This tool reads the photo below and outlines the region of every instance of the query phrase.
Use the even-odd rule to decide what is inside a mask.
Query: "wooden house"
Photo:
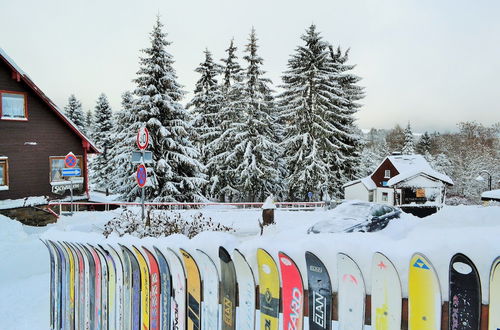
[[[445,174],[435,171],[425,159],[422,155],[402,155],[399,154],[386,157],[373,173],[370,176],[349,182],[343,186],[346,199],[360,200],[385,204],[393,206],[398,206],[404,209],[427,208],[434,210],[444,204],[447,187],[453,185],[452,179]]]
[[[55,197],[65,193],[69,188],[69,178],[62,176],[62,170],[65,166],[64,156],[70,152],[74,153],[79,161],[77,165],[81,170],[81,176],[74,178],[74,187],[80,194],[88,193],[88,171],[87,154],[92,153],[97,153],[98,149],[91,142],[57,107],[35,84],[25,72],[0,48],[0,200],[25,198],[31,196],[42,196]]]

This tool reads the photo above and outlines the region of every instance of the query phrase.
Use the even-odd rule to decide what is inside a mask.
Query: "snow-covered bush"
[[[200,212],[185,217],[181,213],[177,212],[163,210],[163,211],[148,212],[149,226],[141,220],[141,215],[134,212],[126,208],[120,215],[110,220],[105,226],[103,234],[107,238],[111,233],[115,233],[121,236],[128,234],[141,238],[146,237],[157,237],[168,236],[174,234],[182,234],[191,238],[204,231],[211,231],[234,232],[233,228],[216,223],[211,218],[207,218]]]

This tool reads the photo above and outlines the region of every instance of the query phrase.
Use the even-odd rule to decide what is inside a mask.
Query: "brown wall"
[[[11,78],[11,69],[0,60],[0,90],[27,92],[28,121],[14,121],[0,120],[0,156],[8,156],[8,168],[9,190],[0,192],[0,200],[21,198],[29,196],[42,196],[51,195],[51,190],[49,172],[49,156],[63,156],[71,151],[77,155],[84,155],[81,138],[54,113],[23,81],[19,82]],[[38,145],[25,145],[25,142],[36,142]],[[84,169],[82,166],[82,174]]]
[[[388,181],[389,179],[385,177],[385,170],[390,170],[391,172],[391,178],[399,174],[399,173],[393,165],[389,160],[390,159],[386,159],[373,174],[371,178],[375,183],[378,187],[383,187],[382,182],[384,181]]]

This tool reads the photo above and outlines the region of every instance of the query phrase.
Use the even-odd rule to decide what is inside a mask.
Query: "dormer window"
[[[26,94],[21,92],[4,91],[0,91],[0,119],[5,120],[27,120],[27,109]]]
[[[391,177],[390,174],[390,170],[385,170],[385,173],[384,178],[390,178]]]

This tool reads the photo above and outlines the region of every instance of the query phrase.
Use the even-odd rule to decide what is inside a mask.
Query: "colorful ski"
[[[90,329],[94,329],[95,319],[95,308],[96,304],[95,299],[95,279],[96,267],[93,256],[88,248],[82,244],[78,244],[79,248],[85,253],[89,265],[88,270],[89,270],[88,279],[88,294],[89,298],[86,305],[88,318],[86,321],[87,323],[86,328]]]
[[[337,264],[339,285],[338,290],[338,304],[339,326],[339,330],[352,330],[363,329],[364,325],[365,303],[365,286],[362,274],[358,266],[350,257],[340,252],[337,256]]]
[[[174,250],[168,248],[168,257],[169,263],[171,267],[172,277],[173,296],[172,303],[172,330],[182,330],[186,329],[186,277],[184,269],[182,262],[180,258]]]
[[[103,329],[108,329],[109,301],[108,293],[109,279],[109,269],[104,252],[96,246],[94,248],[96,252],[100,259],[101,265],[101,306],[102,310],[101,315],[101,322]]]
[[[261,248],[257,249],[257,257],[259,280],[259,291],[260,313],[260,330],[278,330],[279,316],[280,286],[279,272],[276,264],[273,258],[268,252]]]
[[[83,287],[80,293],[80,302],[79,302],[81,310],[81,320],[79,329],[90,330],[90,271],[89,257],[82,247],[74,242],[72,245],[75,250],[79,253],[82,259],[83,273]]]
[[[201,278],[198,266],[192,257],[186,250],[180,249],[180,251],[183,257],[185,266],[187,282],[187,295],[188,299],[187,320],[187,330],[192,330],[199,329],[201,324]]]
[[[227,250],[222,245],[219,249],[219,256],[221,268],[221,285],[220,289],[222,310],[222,317],[221,330],[235,330],[236,310],[236,274],[234,264]]]
[[[114,316],[116,324],[116,329],[124,329],[123,320],[123,295],[124,297],[123,290],[123,266],[121,254],[115,249],[110,245],[108,245],[108,251],[114,263],[115,269],[116,282],[115,293],[115,316]]]
[[[141,330],[141,273],[139,264],[135,255],[127,246],[121,246],[123,253],[127,255],[130,262],[130,267],[132,276],[131,299],[131,320],[132,330]]]
[[[67,245],[63,242],[59,242],[63,249],[63,252],[67,255],[69,264],[68,290],[69,294],[69,306],[68,304],[69,312],[68,310],[69,316],[69,325],[68,329],[75,329],[75,271],[75,260],[73,255],[71,251]]]
[[[197,255],[198,262],[203,280],[203,291],[202,311],[201,313],[202,317],[201,330],[218,329],[219,309],[219,277],[216,265],[210,257],[206,253],[201,250],[197,250],[198,254]]]
[[[409,267],[408,292],[409,330],[429,330],[440,329],[441,325],[441,293],[438,278],[434,268],[424,255],[417,253],[411,258]]]
[[[56,283],[55,276],[56,269],[54,252],[47,242],[43,240],[40,241],[46,246],[46,247],[48,251],[50,260],[50,316],[50,326],[52,330],[55,329],[55,318],[54,316],[56,303],[55,300],[56,295],[55,292],[55,287]]]
[[[160,280],[161,284],[160,288],[161,294],[160,305],[161,325],[160,330],[166,330],[170,329],[171,298],[172,285],[171,284],[171,274],[169,266],[167,260],[165,256],[158,248],[154,247],[156,253],[159,266],[160,270]]]
[[[73,244],[68,242],[67,245],[73,254],[75,258],[75,277],[76,275],[75,282],[76,287],[75,290],[75,329],[84,329],[85,317],[85,279],[84,260],[82,255],[80,251]]]
[[[238,300],[238,305],[236,316],[236,328],[240,330],[255,330],[255,303],[256,299],[255,290],[256,285],[253,272],[242,253],[235,248],[233,255],[233,259],[239,291]]]
[[[479,275],[475,266],[469,258],[464,255],[459,253],[454,255],[451,260],[449,270],[449,330],[480,330],[481,301],[481,287]]]
[[[104,253],[106,261],[108,268],[108,283],[107,287],[108,301],[108,330],[114,330],[118,329],[116,325],[116,280],[116,270],[115,261],[112,257],[109,252],[101,246],[99,246],[100,250]]]
[[[141,275],[141,330],[148,330],[150,326],[150,320],[149,316],[150,306],[150,295],[149,297],[150,290],[149,271],[147,262],[142,253],[134,246],[132,246],[134,252],[140,267]]]
[[[54,255],[55,268],[54,281],[54,329],[61,329],[62,313],[62,266],[63,261],[61,255],[54,243],[50,241],[47,241],[48,245],[52,250]]]
[[[283,252],[279,252],[278,256],[280,268],[282,289],[283,330],[302,330],[303,328],[304,291],[302,277],[297,266],[293,260]]]
[[[373,255],[371,270],[371,321],[373,330],[400,330],[402,317],[402,292],[401,283],[397,272],[394,266],[389,259],[382,254],[377,252]]]
[[[149,262],[150,276],[150,330],[156,330],[160,329],[160,297],[161,291],[160,284],[160,276],[158,263],[154,255],[147,248],[143,247],[143,249]]]
[[[312,330],[331,329],[332,290],[330,276],[325,266],[317,256],[310,252],[306,251],[305,256],[307,269],[309,308],[309,329]]]
[[[490,277],[490,288],[489,293],[490,297],[489,302],[489,323],[488,330],[496,330],[500,329],[500,256],[493,263],[491,268]]]
[[[132,329],[132,310],[133,292],[132,283],[133,279],[132,268],[129,254],[120,245],[120,249],[117,250],[121,252],[123,271],[123,328],[127,330]]]

